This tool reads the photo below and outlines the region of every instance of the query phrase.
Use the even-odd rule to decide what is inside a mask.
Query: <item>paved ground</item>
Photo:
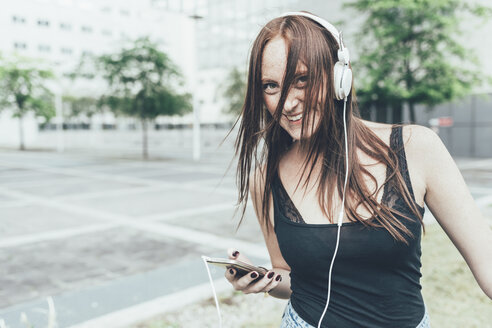
[[[233,233],[238,220],[233,218],[236,196],[233,168],[224,177],[232,152],[224,152],[216,156],[209,152],[202,161],[197,163],[180,156],[157,161],[124,160],[98,155],[59,154],[51,152],[29,152],[1,151],[0,156],[0,315],[9,327],[21,327],[19,319],[23,311],[35,327],[45,327],[47,320],[47,296],[53,296],[59,327],[106,327],[124,325],[114,313],[121,315],[129,308],[140,313],[153,313],[145,310],[153,306],[155,312],[192,301],[199,289],[210,296],[207,275],[199,255],[223,256],[226,248],[234,245],[248,253],[257,264],[268,260],[261,235],[252,210],[248,207],[246,218],[237,234]],[[487,216],[492,217],[492,160],[463,160],[459,164],[472,192]],[[213,270],[214,278],[222,277],[221,270]],[[106,321],[97,320],[102,316]]]

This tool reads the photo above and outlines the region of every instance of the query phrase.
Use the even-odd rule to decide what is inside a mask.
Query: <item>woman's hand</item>
[[[262,278],[258,279],[258,272],[252,272],[240,277],[236,276],[236,270],[232,268],[226,270],[225,275],[226,279],[230,282],[235,290],[241,290],[244,294],[255,293],[268,292],[276,287],[282,281],[282,276],[272,270],[268,271]],[[233,249],[228,249],[228,258],[238,260],[250,264],[252,264],[249,259],[238,251]]]

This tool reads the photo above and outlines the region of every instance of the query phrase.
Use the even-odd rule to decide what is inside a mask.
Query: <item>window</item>
[[[51,46],[49,45],[44,44],[40,44],[39,46],[38,44],[38,51],[41,52],[47,52],[45,53],[51,52]]]
[[[105,36],[112,36],[112,34],[113,34],[111,30],[107,29],[103,29],[105,30],[102,30],[102,34]]]
[[[120,13],[122,16],[130,16],[130,12],[128,10],[122,9],[121,8]]]
[[[81,29],[82,32],[87,33],[92,33],[93,30],[92,27],[88,26],[82,26]]]
[[[18,50],[23,50],[27,49],[27,44],[22,42],[14,42],[14,48]]]
[[[93,54],[93,52],[89,50],[83,50],[82,53],[83,56],[89,56]]]
[[[74,52],[73,51],[72,49],[67,47],[63,47],[62,49],[61,47],[61,53],[66,55],[70,55]]]
[[[26,19],[25,18],[20,16],[14,16],[16,15],[12,16],[12,21],[15,23],[21,24],[25,24],[26,23]]]
[[[109,7],[103,7],[102,9],[101,7],[101,12],[108,14],[111,13],[111,8]]]
[[[40,19],[37,21],[37,25],[39,26],[48,27],[50,26],[50,22],[47,20]]]
[[[60,23],[60,29],[68,31],[70,31],[72,28],[71,24],[67,23]]]

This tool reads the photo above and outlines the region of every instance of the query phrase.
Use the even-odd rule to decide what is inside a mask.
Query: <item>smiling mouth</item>
[[[301,112],[300,114],[294,115],[285,115],[289,121],[294,122],[296,122],[302,119],[303,115]]]

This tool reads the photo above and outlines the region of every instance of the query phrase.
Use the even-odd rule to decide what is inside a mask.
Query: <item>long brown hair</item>
[[[336,61],[338,44],[332,35],[323,27],[310,19],[300,16],[287,16],[273,19],[263,27],[253,44],[250,57],[246,97],[241,115],[234,125],[240,120],[240,125],[235,145],[236,156],[239,155],[236,177],[239,190],[238,205],[243,204],[242,213],[238,228],[243,220],[248,199],[250,170],[260,169],[264,175],[264,187],[261,208],[262,216],[268,232],[271,227],[269,214],[271,186],[278,169],[281,156],[289,149],[293,141],[289,134],[279,125],[285,100],[296,77],[297,64],[301,62],[307,67],[307,83],[304,90],[303,115],[300,143],[300,147],[308,154],[304,162],[302,174],[296,189],[309,167],[305,186],[308,182],[316,164],[322,162],[318,188],[318,200],[324,214],[333,222],[334,214],[334,192],[338,190],[338,197],[342,198],[345,170],[345,157],[343,122],[343,101],[335,100],[332,84],[333,78],[333,67]],[[354,88],[347,99],[347,112],[346,117],[348,146],[349,170],[346,197],[356,201],[351,203],[345,202],[346,213],[350,221],[359,221],[368,226],[383,227],[396,239],[408,243],[404,235],[413,235],[395,215],[400,215],[408,220],[414,220],[398,210],[377,202],[376,195],[385,184],[391,182],[416,217],[422,222],[422,217],[410,193],[398,168],[397,150],[393,150],[363,123],[360,119],[355,100]],[[265,109],[263,94],[261,64],[263,52],[268,42],[279,35],[287,44],[288,51],[286,69],[282,85],[281,96],[273,116]],[[384,183],[379,187],[374,176],[358,161],[355,149],[360,150],[372,158],[386,165],[389,173]],[[357,216],[356,210],[360,206],[364,206],[373,216],[368,221]],[[376,191],[369,191],[363,178],[368,176],[376,185]],[[309,121],[313,123],[312,132],[309,138],[302,137]],[[308,117],[315,113],[319,118],[317,127]]]

